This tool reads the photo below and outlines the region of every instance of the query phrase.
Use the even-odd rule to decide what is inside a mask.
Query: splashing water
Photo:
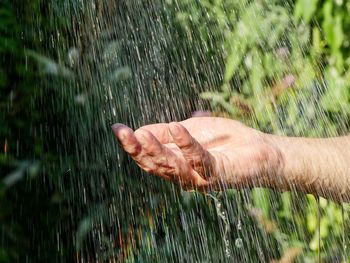
[[[241,238],[237,238],[235,241],[235,246],[238,248],[242,248],[243,246],[243,242]]]
[[[220,218],[221,219],[224,226],[223,240],[225,247],[225,253],[227,258],[229,258],[231,255],[229,247],[230,247],[230,242],[228,238],[228,236],[230,229],[230,225],[225,212],[222,206],[222,204],[217,197],[216,197],[211,194],[205,194],[210,197],[214,200],[217,214]]]
[[[49,0],[35,6],[40,17],[30,14],[23,23],[29,24],[23,36],[26,67],[33,67],[40,80],[34,90],[35,97],[26,106],[35,113],[32,105],[39,105],[41,119],[31,122],[27,131],[35,140],[35,145],[26,146],[21,132],[15,138],[3,139],[4,158],[13,157],[14,161],[3,180],[6,191],[14,196],[16,212],[2,230],[5,246],[26,247],[17,258],[37,262],[269,262],[286,259],[307,261],[349,259],[349,237],[347,233],[350,209],[347,204],[339,205],[321,198],[317,201],[312,196],[295,193],[276,193],[270,190],[257,189],[241,191],[225,190],[220,198],[215,194],[186,193],[174,186],[142,172],[118,146],[109,126],[118,121],[134,128],[150,123],[183,120],[198,110],[210,110],[214,115],[234,118],[265,132],[293,136],[333,136],[348,132],[348,78],[345,58],[340,59],[340,51],[348,47],[336,40],[340,28],[331,29],[331,50],[319,50],[326,46],[322,30],[301,6],[305,1],[235,1],[160,0],[150,1],[125,0],[115,1]],[[346,5],[324,1],[323,11],[325,29],[345,21],[331,15]],[[15,112],[13,100],[21,94],[14,92],[5,106]],[[18,241],[20,235],[29,236],[24,242]],[[33,155],[23,154],[34,147]],[[331,61],[323,61],[328,54]],[[31,203],[40,204],[34,209]],[[13,224],[11,231],[4,231]]]

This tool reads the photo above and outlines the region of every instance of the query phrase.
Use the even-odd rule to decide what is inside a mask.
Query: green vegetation
[[[15,1],[5,0],[0,5],[0,155],[0,262],[73,262],[81,259],[106,261],[112,257],[119,262],[160,262],[178,260],[223,262],[226,258],[224,239],[225,226],[216,209],[217,203],[210,197],[195,193],[185,193],[158,179],[144,175],[117,146],[110,129],[112,122],[123,122],[135,127],[150,122],[186,118],[196,107],[199,96],[202,104],[210,103],[216,114],[232,117],[267,132],[303,136],[326,136],[347,133],[349,124],[350,36],[346,34],[350,27],[350,4],[345,1],[317,0],[280,1],[208,0],[155,1],[146,4],[136,0],[114,1],[45,1],[37,0]],[[230,256],[238,261],[256,262],[290,258],[289,262],[315,262],[319,256],[331,262],[344,256],[344,244],[349,244],[350,238],[346,233],[350,212],[349,205],[340,205],[321,199],[318,206],[315,198],[294,193],[279,194],[266,190],[242,191],[229,190],[219,196],[231,227],[228,237]],[[237,237],[242,238],[243,246],[234,246]],[[320,248],[317,216],[320,211]]]
[[[329,136],[347,133],[349,120],[349,39],[345,33],[350,24],[346,13],[350,7],[348,3],[329,1],[305,1],[301,0],[289,5],[280,1],[183,1],[183,7],[177,18],[190,37],[199,28],[201,39],[212,45],[211,52],[218,57],[223,57],[225,64],[220,91],[212,91],[201,93],[202,98],[209,100],[214,108],[223,114],[242,121],[261,130],[278,134],[305,136]],[[305,260],[314,258],[318,255],[312,251],[318,251],[317,203],[312,197],[308,197],[307,206],[299,210],[292,207],[294,202],[299,202],[300,197],[287,194],[279,195],[277,214],[268,203],[272,193],[265,190],[254,190],[253,197],[255,206],[260,207],[268,218],[276,215],[276,232],[288,238],[286,242],[276,237],[285,251],[288,247],[301,245],[304,250]],[[341,218],[341,207],[323,200],[321,200],[321,254],[328,255],[337,254],[336,247],[341,247],[341,240],[343,233],[340,228]],[[294,222],[298,230],[292,233],[282,231],[286,229],[285,223],[292,224]],[[307,235],[294,235],[299,231]],[[295,211],[293,217],[288,211]]]

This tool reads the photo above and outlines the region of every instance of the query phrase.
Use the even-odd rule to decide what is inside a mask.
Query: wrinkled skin
[[[135,131],[122,124],[116,124],[112,126],[115,135],[124,149],[137,163],[143,170],[180,185],[183,189],[218,190],[228,187],[246,187],[264,185],[270,185],[270,177],[276,175],[279,171],[283,162],[279,150],[269,139],[269,135],[245,126],[237,121],[223,118],[205,117],[195,117],[181,122],[163,123],[148,125],[141,127]]]

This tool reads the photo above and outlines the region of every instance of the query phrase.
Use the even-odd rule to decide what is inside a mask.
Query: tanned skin
[[[263,133],[230,119],[211,117],[194,117],[181,122],[161,123],[143,126],[135,131],[122,124],[116,124],[112,126],[113,132],[126,152],[132,157],[143,170],[179,185],[186,190],[195,189],[200,191],[215,190],[219,191],[228,188],[266,187],[281,191],[295,190],[320,196],[339,202],[350,201],[350,136],[320,139],[285,137]]]

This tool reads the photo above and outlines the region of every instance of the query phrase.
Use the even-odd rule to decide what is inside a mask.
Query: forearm
[[[301,138],[294,138],[275,136],[271,136],[272,142],[280,149],[282,158],[280,168],[273,183],[282,190],[295,190],[313,194],[337,201],[350,201],[350,136],[323,139]]]

